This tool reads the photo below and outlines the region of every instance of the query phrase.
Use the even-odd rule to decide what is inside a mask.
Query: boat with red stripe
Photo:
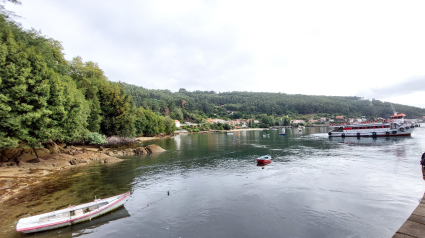
[[[109,212],[123,205],[127,200],[131,192],[129,192],[103,199],[96,199],[92,202],[70,207],[60,210],[24,218],[20,219],[17,224],[16,229],[19,232],[30,233],[48,230],[66,226],[89,220]]]
[[[368,121],[360,123],[352,124],[335,125],[330,125],[330,127],[334,127],[334,129],[328,132],[329,137],[372,137],[395,136],[410,136],[413,131],[418,127],[420,127],[420,124],[405,121],[405,114],[400,114],[394,113],[390,120],[384,120],[380,122],[373,121],[373,122]]]

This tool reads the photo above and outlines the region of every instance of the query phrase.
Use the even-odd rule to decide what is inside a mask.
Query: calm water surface
[[[125,161],[115,165],[81,169],[80,175],[70,180],[69,186],[59,193],[70,195],[72,204],[90,202],[95,197],[108,197],[130,190],[132,194],[125,207],[100,218],[70,227],[29,235],[35,237],[234,237],[391,237],[405,221],[417,205],[425,190],[425,182],[421,179],[420,156],[425,149],[425,127],[419,127],[410,138],[328,138],[325,128],[307,128],[303,131],[287,130],[287,136],[279,136],[277,131],[241,131],[229,136],[225,133],[213,133],[182,135],[169,139],[149,142],[144,145],[156,143],[168,151],[155,155],[123,157]],[[274,159],[271,164],[263,167],[256,164],[255,158],[269,153]],[[267,132],[270,136],[264,137]]]

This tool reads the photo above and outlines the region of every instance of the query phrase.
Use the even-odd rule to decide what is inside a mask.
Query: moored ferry
[[[333,125],[330,126],[336,128],[327,134],[331,137],[370,137],[393,136],[410,136],[413,131],[418,127],[420,127],[420,124],[409,123],[404,120],[406,114],[394,114],[389,120],[385,120],[381,122],[366,122],[355,124]]]

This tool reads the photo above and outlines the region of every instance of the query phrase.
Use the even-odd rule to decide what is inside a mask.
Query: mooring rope
[[[149,206],[153,204],[161,201],[167,198],[172,195],[176,194],[185,190],[187,189],[185,188],[183,189],[176,191],[178,192],[171,193],[168,191],[167,195],[155,201],[151,202],[150,202],[145,206],[139,209],[130,215],[132,216],[144,209],[148,208]]]

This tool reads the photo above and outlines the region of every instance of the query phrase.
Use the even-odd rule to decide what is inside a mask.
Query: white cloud
[[[41,29],[43,33],[62,42],[68,59],[80,55],[83,59],[97,62],[111,80],[127,82],[149,88],[169,89],[173,91],[183,88],[190,90],[241,91],[260,91],[328,95],[356,95],[379,99],[390,98],[377,89],[399,84],[406,80],[424,75],[425,56],[425,31],[423,31],[425,16],[422,12],[425,2],[421,1],[398,2],[388,1],[208,1],[128,1],[121,2],[93,0],[89,1],[75,0],[49,1],[45,0],[22,0],[22,6],[7,6],[23,17],[20,21],[25,28]],[[405,90],[391,98],[394,102],[425,107],[417,91]]]

